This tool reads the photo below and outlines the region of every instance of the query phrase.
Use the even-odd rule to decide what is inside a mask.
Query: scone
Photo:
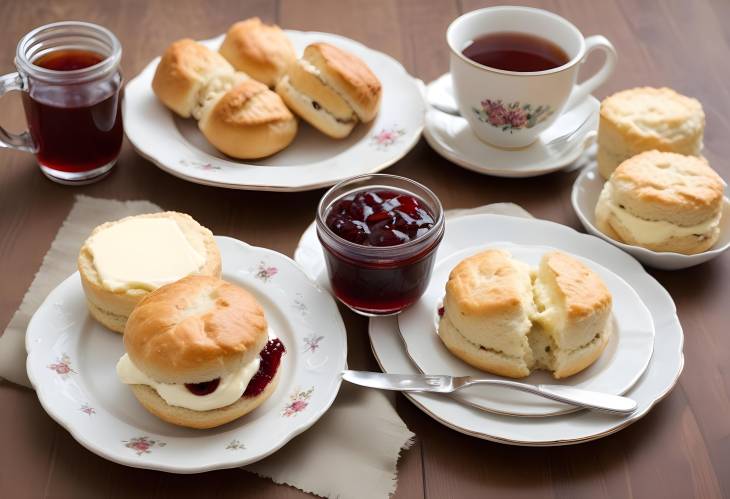
[[[478,369],[518,379],[529,375],[533,362],[528,336],[531,328],[531,318],[536,312],[532,294],[532,286],[529,266],[512,258],[507,251],[493,249],[476,254],[460,262],[451,272],[446,287],[444,302],[444,312],[439,325],[439,337],[451,353]]]
[[[127,217],[117,221],[105,223],[95,228],[80,250],[77,263],[90,314],[102,324],[113,331],[123,333],[129,315],[137,304],[151,291],[191,274],[219,277],[221,270],[220,253],[211,232],[188,215],[175,212],[164,212]]]
[[[364,62],[354,55],[326,43],[316,43],[306,47],[303,57],[290,66],[289,72],[280,80],[276,87],[276,91],[293,111],[316,128],[332,138],[342,138],[347,137],[359,120],[366,123],[372,121],[378,113],[381,99],[382,87],[380,81]]]
[[[120,380],[131,387],[135,396],[146,409],[167,422],[191,428],[210,428],[222,425],[241,417],[262,404],[275,390],[279,378],[281,358],[285,351],[284,345],[275,337],[270,337],[264,311],[253,295],[239,287],[216,278],[204,276],[190,276],[160,288],[146,296],[130,315],[124,337],[125,354],[117,363],[117,373]]]
[[[544,255],[536,276],[527,264],[513,259],[508,252],[501,250],[488,250],[461,261],[452,271],[446,286],[443,314],[439,323],[438,335],[449,351],[467,363],[483,371],[514,378],[524,378],[536,369],[550,370],[556,379],[576,374],[589,366],[600,356],[610,337],[611,296],[601,279],[584,265],[566,254],[554,252]]]
[[[298,127],[296,119],[286,106],[280,97],[265,85],[253,79],[248,79],[226,91],[215,95],[208,99],[201,110],[198,124],[199,128],[208,141],[220,151],[235,158],[246,159],[255,159],[272,155],[288,146],[296,135]]]
[[[296,54],[290,41],[284,32],[276,25],[263,24],[257,16],[234,24],[229,29],[219,51],[221,55],[230,62],[233,67],[272,88],[286,72],[288,68],[296,59]]]
[[[245,74],[234,77],[235,70],[228,61],[218,53],[191,39],[182,39],[171,44],[164,53],[156,69],[152,83],[152,87],[155,94],[166,106],[185,119],[193,115],[193,111],[205,97],[205,89],[213,82],[220,79],[212,87],[226,86],[224,82],[228,80],[245,78]]]
[[[599,128],[597,141],[598,145],[597,160],[599,172],[607,180],[615,168],[625,160],[635,155],[648,150],[657,150],[699,156],[702,151],[705,116],[700,102],[695,99],[684,96],[668,88],[641,87],[619,92],[607,98],[601,103]]]
[[[631,158],[620,165],[605,184],[596,207],[595,216],[597,228],[611,237],[628,244],[640,246],[654,251],[693,254],[705,251],[712,247],[719,237],[723,203],[724,182],[704,158],[657,151],[648,151]]]
[[[590,269],[569,255],[559,252],[549,252],[542,257],[534,284],[534,298],[538,313],[533,317],[534,327],[530,340],[534,361],[534,368],[551,370],[556,379],[567,377],[582,371],[596,361],[605,348],[612,332],[611,321],[612,297],[602,279]]]

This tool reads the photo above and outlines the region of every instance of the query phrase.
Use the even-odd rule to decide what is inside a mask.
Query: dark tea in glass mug
[[[67,184],[81,184],[95,181],[106,175],[116,162],[121,147],[123,135],[121,108],[122,77],[119,67],[122,52],[120,43],[111,31],[100,26],[85,22],[67,21],[45,25],[35,29],[23,37],[18,44],[15,61],[18,72],[0,77],[0,96],[11,90],[22,90],[23,103],[29,131],[19,134],[10,133],[0,127],[0,145],[34,153],[43,173],[54,181]]]

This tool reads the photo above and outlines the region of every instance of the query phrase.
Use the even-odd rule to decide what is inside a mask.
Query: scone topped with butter
[[[219,277],[221,270],[220,253],[211,232],[188,215],[175,212],[164,212],[127,217],[117,221],[104,223],[96,228],[82,246],[77,262],[90,313],[96,319],[111,330],[123,333],[128,316],[143,297],[153,290],[191,274],[197,274]]]
[[[526,264],[515,259],[505,250],[491,249],[466,258],[453,269],[447,282],[443,313],[437,334],[450,352],[472,366],[491,373],[514,378],[524,378],[537,369],[550,370],[556,379],[567,377],[584,370],[597,360],[605,348],[612,333],[611,324],[612,297],[600,277],[575,258],[560,252],[549,252],[543,256],[537,273]]]
[[[599,128],[597,140],[598,144],[597,160],[599,172],[607,180],[615,168],[625,160],[644,151],[657,150],[697,156],[701,154],[705,121],[705,116],[701,104],[698,100],[680,94],[669,88],[640,87],[619,92],[608,97],[601,103]]]
[[[655,251],[694,254],[706,251],[714,245],[719,236],[723,204],[724,182],[704,158],[657,151],[648,151],[623,162],[614,172],[605,184],[596,207],[596,225],[603,232],[613,238],[626,243],[643,247]]]

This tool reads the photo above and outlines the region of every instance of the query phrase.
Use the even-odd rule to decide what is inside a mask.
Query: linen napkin
[[[412,445],[414,436],[399,417],[386,396],[374,390],[358,390],[344,383],[331,409],[310,429],[290,442],[272,456],[244,468],[277,483],[283,483],[320,496],[358,499],[366,497],[387,498],[396,488],[397,462],[401,451]],[[106,221],[137,214],[161,211],[160,207],[147,201],[118,201],[79,196],[56,236],[18,310],[14,315],[0,340],[0,377],[17,384],[32,388],[25,371],[25,331],[32,315],[52,289],[76,270],[76,260],[79,249],[93,228]]]

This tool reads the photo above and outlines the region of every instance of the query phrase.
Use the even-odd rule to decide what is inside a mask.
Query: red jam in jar
[[[378,174],[355,177],[333,187],[323,198],[317,216],[318,235],[323,246],[331,285],[336,297],[351,309],[366,315],[384,315],[396,313],[415,302],[424,292],[429,281],[436,249],[443,235],[443,219],[441,206],[435,195],[426,188],[408,179],[389,175]]]

